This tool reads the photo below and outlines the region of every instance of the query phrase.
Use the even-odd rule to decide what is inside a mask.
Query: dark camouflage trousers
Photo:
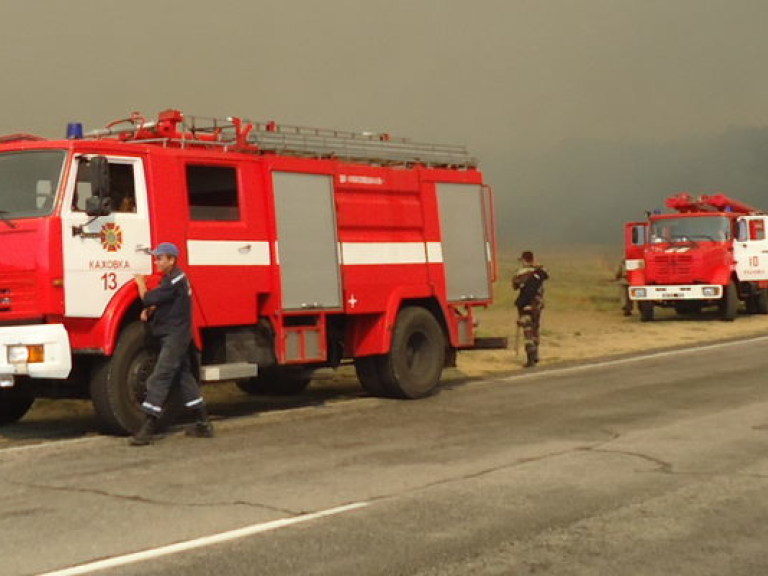
[[[538,349],[540,341],[540,325],[541,315],[544,305],[543,300],[537,298],[531,304],[524,306],[518,308],[518,323],[523,333],[523,338],[525,350],[528,357],[529,364],[538,362]]]

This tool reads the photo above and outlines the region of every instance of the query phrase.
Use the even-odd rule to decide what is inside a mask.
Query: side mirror
[[[105,216],[109,215],[111,212],[111,200],[109,196],[104,197],[100,196],[92,196],[86,199],[86,205],[85,210],[87,215],[92,217]]]
[[[102,156],[95,156],[88,161],[92,191],[92,196],[86,200],[86,213],[90,216],[105,216],[111,214],[110,189],[109,162],[106,157]]]

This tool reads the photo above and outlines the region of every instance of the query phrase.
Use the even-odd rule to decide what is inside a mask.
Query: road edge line
[[[368,506],[370,502],[358,502],[324,510],[252,525],[245,527],[142,551],[103,559],[74,566],[38,574],[38,576],[76,576],[91,573],[100,570],[117,567],[140,562],[147,560],[214,545],[286,527],[321,518],[337,515],[359,509]]]

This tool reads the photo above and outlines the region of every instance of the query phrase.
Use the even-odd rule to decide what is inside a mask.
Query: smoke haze
[[[486,178],[496,192],[501,241],[513,247],[548,242],[621,242],[621,223],[662,204],[666,196],[681,191],[704,193],[721,191],[768,209],[768,171],[763,168],[768,150],[768,81],[762,67],[768,39],[764,31],[768,4],[760,0],[476,0],[285,0],[281,1],[115,0],[6,0],[0,7],[0,77],[4,80],[0,133],[23,131],[59,137],[68,121],[82,121],[89,130],[138,110],[150,116],[169,106],[200,116],[240,116],[296,124],[354,130],[384,131],[416,140],[466,144],[479,159]]]

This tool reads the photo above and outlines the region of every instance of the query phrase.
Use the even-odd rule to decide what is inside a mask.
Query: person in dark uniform
[[[146,415],[143,425],[129,442],[134,445],[146,445],[151,443],[171,387],[178,382],[185,407],[197,411],[197,422],[187,431],[188,435],[200,437],[213,437],[213,429],[208,417],[207,409],[196,378],[192,373],[190,355],[195,353],[192,332],[191,288],[185,273],[177,265],[179,251],[176,245],[163,241],[151,252],[155,257],[155,263],[162,276],[161,284],[153,290],[147,290],[145,276],[136,274],[135,279],[144,307],[140,317],[144,321],[151,321],[153,336],[159,341],[160,350],[155,368],[147,380],[147,394],[141,406]]]
[[[629,283],[625,260],[622,260],[617,269],[615,274],[615,278],[619,286],[620,294],[621,308],[624,316],[631,316],[634,304],[629,295]]]
[[[518,325],[523,331],[526,355],[526,362],[525,367],[533,367],[538,363],[539,359],[540,324],[541,314],[544,304],[544,281],[548,279],[549,275],[544,267],[535,263],[533,253],[529,251],[524,251],[519,259],[521,266],[513,275],[512,284],[513,289],[520,290],[515,302],[518,313]]]

